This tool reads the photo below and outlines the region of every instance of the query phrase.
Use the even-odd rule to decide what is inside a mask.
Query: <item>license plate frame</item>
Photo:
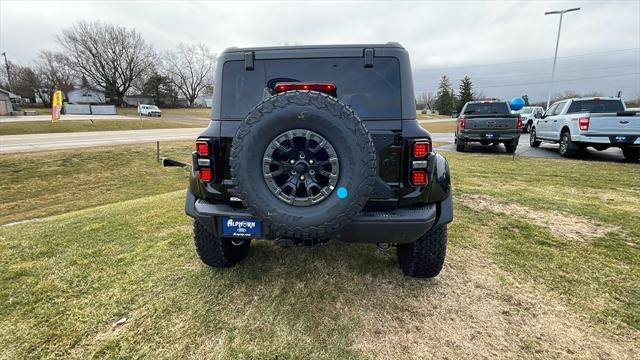
[[[222,236],[226,237],[245,238],[258,238],[262,236],[262,223],[260,219],[249,217],[222,216],[221,219],[221,227],[220,227]]]

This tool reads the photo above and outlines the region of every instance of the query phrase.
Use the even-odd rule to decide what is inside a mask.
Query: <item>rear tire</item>
[[[561,133],[559,148],[559,152],[561,156],[569,158],[574,157],[578,154],[579,149],[577,145],[571,140],[571,135],[567,130]]]
[[[529,143],[531,148],[537,148],[540,146],[541,142],[542,141],[538,141],[536,137],[536,132],[535,128],[532,128],[531,130]]]
[[[518,143],[516,139],[509,141],[504,143],[505,149],[507,153],[511,154],[515,153]]]
[[[640,148],[636,147],[623,147],[622,150],[624,156],[626,160],[632,162],[636,162],[639,160],[640,156]]]
[[[440,272],[443,266],[446,254],[447,236],[447,226],[445,225],[433,228],[412,243],[404,244],[399,244],[397,248],[397,253],[399,264],[404,274],[411,277],[430,278],[437,276]]]
[[[196,220],[193,227],[194,235],[194,240],[196,251],[202,262],[210,266],[218,268],[224,268],[233,266],[247,256],[250,248],[251,239],[238,239],[243,242],[238,245],[234,245],[229,238],[220,238],[210,233],[206,227]]]
[[[456,151],[459,152],[464,152],[465,150],[465,146],[466,144],[464,140],[457,139],[456,144]]]

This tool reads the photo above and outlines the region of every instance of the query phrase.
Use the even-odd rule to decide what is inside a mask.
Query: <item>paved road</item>
[[[526,156],[559,159],[565,159],[558,154],[558,145],[543,142],[539,148],[531,148],[529,145],[529,134],[522,134],[520,140],[518,147],[516,151],[516,156]],[[606,161],[625,162],[621,149],[613,148],[603,151],[597,151],[589,147],[580,158],[586,160]],[[506,153],[503,145],[491,146],[489,145],[485,146],[478,143],[467,144],[466,151],[475,153],[498,154],[508,156],[512,155]],[[437,151],[455,151],[455,146],[453,143],[454,133],[443,134],[432,134],[432,141],[437,142],[450,142],[450,144],[437,147]]]
[[[184,140],[194,140],[203,130],[203,128],[178,128],[176,129],[161,129],[139,130],[62,133],[37,134],[0,136],[0,153],[9,153],[59,149],[64,149],[97,146],[115,145],[161,141]]]
[[[67,121],[90,120],[90,119],[97,120],[138,120],[138,117],[117,115],[62,115],[59,121]],[[21,122],[51,122],[51,115],[34,115],[32,116],[4,116],[0,117],[0,123]]]

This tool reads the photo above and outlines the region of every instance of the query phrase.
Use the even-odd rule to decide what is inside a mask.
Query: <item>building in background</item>
[[[67,102],[74,104],[78,104],[82,105],[87,104],[89,105],[94,104],[105,104],[106,102],[105,93],[101,91],[97,90],[89,89],[78,89],[70,91],[66,94]]]

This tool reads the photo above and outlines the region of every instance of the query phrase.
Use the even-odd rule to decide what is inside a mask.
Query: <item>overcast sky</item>
[[[400,42],[411,54],[416,92],[435,90],[438,78],[444,74],[449,75],[456,86],[459,79],[468,73],[478,89],[488,96],[509,97],[526,93],[534,100],[546,99],[559,16],[544,16],[545,11],[581,6],[581,11],[568,14],[564,17],[554,93],[569,90],[581,92],[598,91],[610,96],[620,89],[627,98],[640,96],[640,1],[559,1],[511,2],[507,1],[441,2],[299,2],[125,1],[24,1],[0,0],[0,51],[6,52],[10,61],[28,64],[40,49],[56,49],[55,34],[77,20],[101,20],[135,28],[160,51],[170,49],[180,42],[205,44],[218,53],[228,46],[261,46],[290,44],[367,43]]]

